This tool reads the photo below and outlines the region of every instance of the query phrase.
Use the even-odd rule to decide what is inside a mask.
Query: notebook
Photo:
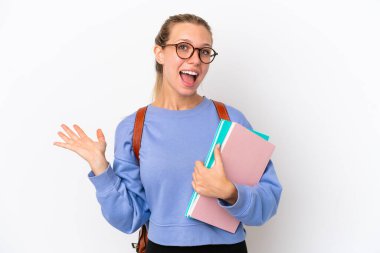
[[[267,165],[274,150],[275,146],[268,142],[269,136],[247,128],[238,123],[225,120],[222,119],[219,124],[209,151],[204,164],[209,170],[214,164],[214,149],[217,143],[221,145],[221,154],[224,167],[227,178],[232,182],[252,186],[258,183]],[[203,196],[200,195],[194,191],[186,211],[186,217],[196,219],[235,234],[235,232],[240,222],[219,205],[217,199]]]

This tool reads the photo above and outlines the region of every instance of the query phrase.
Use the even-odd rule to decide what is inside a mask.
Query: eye
[[[187,44],[183,43],[179,44],[178,45],[178,49],[183,51],[187,51],[189,47],[188,46]]]
[[[208,48],[205,48],[201,49],[201,54],[206,56],[210,56],[212,54],[212,50]]]

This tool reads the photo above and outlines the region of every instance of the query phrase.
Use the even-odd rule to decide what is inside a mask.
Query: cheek
[[[209,67],[209,65],[204,65],[204,68],[202,65],[202,76],[201,79],[202,77],[202,81],[207,74]]]
[[[207,74],[209,67],[209,65],[204,65],[203,73],[206,74]]]
[[[163,70],[166,76],[170,79],[176,78],[176,76],[178,76],[179,69],[182,64],[185,61],[177,57],[169,56],[170,57],[165,57],[165,63],[163,67],[164,68]]]

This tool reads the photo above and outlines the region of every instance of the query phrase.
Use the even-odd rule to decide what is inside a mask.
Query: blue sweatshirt
[[[278,206],[282,189],[275,172],[272,161],[269,162],[259,183],[254,186],[235,184],[238,192],[238,198],[235,204],[231,205],[224,201],[218,200],[220,205],[241,222],[235,234],[228,232],[194,219],[184,216],[193,191],[191,183],[195,160],[204,161],[213,140],[219,121],[216,109],[210,99],[204,97],[203,101],[194,108],[186,110],[171,110],[158,107],[149,104],[146,113],[140,152],[140,166],[134,154],[132,148],[132,136],[136,112],[124,118],[117,126],[115,136],[114,160],[102,174],[95,176],[92,171],[88,175],[89,179],[95,186],[97,199],[101,206],[103,216],[114,227],[128,234],[133,233],[146,223],[149,229],[148,238],[158,244],[174,246],[190,246],[210,244],[231,244],[240,242],[245,239],[245,231],[242,224],[254,226],[262,225],[275,214]],[[248,128],[253,129],[243,114],[232,106],[226,105],[231,121],[237,122]]]

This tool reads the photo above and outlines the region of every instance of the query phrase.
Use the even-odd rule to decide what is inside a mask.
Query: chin
[[[190,97],[193,96],[197,94],[197,90],[189,90],[180,92],[178,93],[182,96]]]

